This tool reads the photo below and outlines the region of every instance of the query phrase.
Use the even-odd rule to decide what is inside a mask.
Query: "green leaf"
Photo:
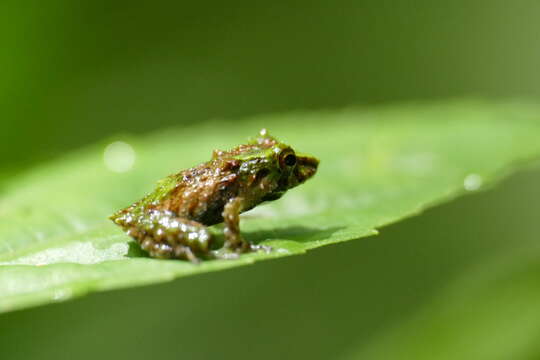
[[[91,292],[161,282],[179,277],[249,264],[259,260],[299,254],[313,248],[375,234],[376,228],[419,213],[426,207],[449,200],[468,191],[483,189],[506,175],[525,161],[540,155],[540,108],[533,105],[453,101],[455,102],[378,108],[266,116],[232,124],[219,122],[169,130],[141,138],[122,136],[65,156],[57,161],[34,169],[7,182],[0,197],[0,312],[39,304],[64,300]],[[313,154],[321,159],[319,171],[313,180],[291,191],[278,201],[259,207],[243,215],[241,230],[247,239],[269,245],[275,250],[270,253],[251,253],[234,260],[215,260],[196,265],[183,261],[156,260],[146,257],[134,242],[107,219],[108,215],[142,197],[163,176],[208,160],[212,149],[231,147],[254,135],[262,127],[268,128],[272,134],[301,151]],[[136,161],[130,172],[114,173],[104,164],[103,153],[106,145],[117,140],[130,144],[135,151]]]

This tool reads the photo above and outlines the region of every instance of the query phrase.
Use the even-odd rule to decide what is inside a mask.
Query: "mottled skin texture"
[[[241,238],[239,226],[239,214],[250,209],[263,202],[278,199],[289,189],[301,184],[316,173],[319,161],[314,157],[295,153],[291,147],[276,140],[263,129],[258,137],[229,151],[214,151],[210,161],[169,176],[159,182],[155,190],[141,200],[111,216],[112,220],[121,227],[141,245],[152,257],[186,259],[195,262],[202,258],[230,257],[230,255],[260,248]],[[224,234],[225,240],[223,248],[217,251],[212,250],[213,238],[206,226],[225,222]]]

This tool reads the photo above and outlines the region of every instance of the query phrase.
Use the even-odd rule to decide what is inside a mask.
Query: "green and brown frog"
[[[200,259],[227,257],[234,254],[260,249],[261,247],[248,242],[240,235],[239,222],[239,214],[249,210],[261,203],[278,199],[288,190],[304,182],[315,174],[319,163],[318,159],[308,155],[297,153],[289,146],[276,140],[264,128],[256,138],[229,151],[214,151],[210,161],[169,176],[158,182],[156,189],[141,200],[111,216],[111,219],[125,230],[127,234],[134,238],[151,257],[185,259],[196,262]],[[224,244],[220,250],[214,250],[215,242],[207,226],[224,222]]]

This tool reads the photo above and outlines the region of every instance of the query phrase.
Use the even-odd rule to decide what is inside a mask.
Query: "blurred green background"
[[[540,1],[429,1],[425,0],[367,1],[204,1],[196,2],[24,1],[3,0],[0,4],[0,146],[2,179],[91,142],[120,133],[142,133],[169,126],[182,126],[218,119],[224,122],[263,113],[464,96],[537,98],[540,94]],[[427,214],[384,229],[381,236],[323,248],[299,257],[286,258],[239,269],[178,280],[168,284],[95,295],[75,301],[0,316],[0,359],[129,358],[169,357],[191,359],[228,358],[311,358],[540,359],[539,251],[540,171],[521,173],[498,188],[431,210]],[[499,294],[519,294],[524,302],[497,300]],[[483,318],[478,314],[490,300],[492,309]],[[499,276],[513,281],[498,283]],[[527,318],[517,316],[526,308]]]
[[[333,108],[356,104],[470,95],[491,96],[538,96],[540,92],[540,39],[540,3],[536,1],[473,0],[441,1],[416,0],[376,1],[215,1],[184,2],[172,1],[133,2],[97,1],[31,1],[3,0],[0,4],[0,114],[3,135],[0,148],[2,168],[23,167],[31,161],[47,159],[64,151],[118,132],[145,132],[162,126],[183,125],[217,118],[230,120],[255,114],[301,109]]]

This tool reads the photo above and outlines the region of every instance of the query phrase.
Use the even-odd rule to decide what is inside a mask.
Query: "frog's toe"
[[[272,251],[272,247],[267,245],[257,244],[249,244],[248,251],[255,252],[260,252],[269,253]]]
[[[253,244],[246,242],[239,246],[235,247],[228,246],[227,244],[220,248],[209,252],[209,258],[225,260],[238,259],[240,255],[249,253],[254,252],[259,252],[270,253],[273,248],[267,245]]]
[[[216,250],[211,251],[210,254],[211,258],[216,259],[227,260],[238,259],[240,255],[239,252],[236,251],[228,247],[225,246],[221,248]]]

